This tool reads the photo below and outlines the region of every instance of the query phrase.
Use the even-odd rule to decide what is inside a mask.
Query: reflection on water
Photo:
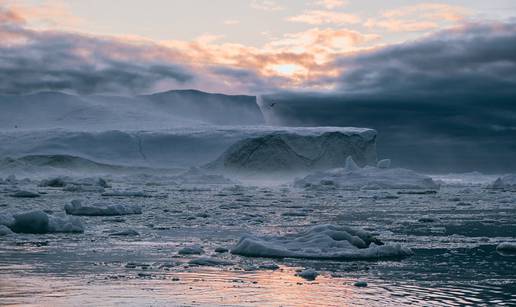
[[[5,276],[0,282],[0,296],[4,305],[73,305],[90,306],[113,305],[162,305],[211,306],[215,305],[238,306],[242,305],[267,306],[349,306],[378,306],[421,305],[443,306],[480,305],[516,305],[516,288],[515,284],[485,285],[472,284],[448,285],[418,285],[406,282],[391,282],[383,280],[368,280],[368,287],[360,288],[353,286],[356,279],[323,276],[310,283],[294,275],[294,270],[284,267],[276,271],[257,271],[249,272],[224,270],[215,268],[192,271],[162,272],[158,274],[126,275],[122,274],[114,276],[98,274],[93,276],[65,277],[44,277],[40,275],[13,275]]]
[[[133,305],[140,306],[212,306],[216,305],[247,306],[397,306],[404,305],[429,306],[480,305],[491,306],[516,305],[516,257],[496,252],[496,246],[501,242],[516,242],[516,193],[507,191],[487,191],[478,186],[443,188],[436,194],[399,194],[395,191],[304,191],[277,189],[240,188],[234,192],[223,189],[169,190],[169,199],[125,199],[116,201],[141,204],[145,209],[143,214],[120,218],[82,217],[86,230],[84,234],[15,235],[0,238],[0,305],[89,306]],[[187,262],[198,255],[177,255],[181,246],[195,243],[203,246],[206,256],[213,256],[217,247],[232,247],[242,233],[281,235],[300,231],[308,226],[329,223],[364,228],[375,233],[386,242],[403,244],[413,249],[416,255],[400,261],[355,261],[347,262],[295,259],[269,259],[240,257],[229,253],[217,254],[219,258],[231,261],[234,265],[220,268],[190,267]],[[63,205],[78,196],[49,188],[39,202],[11,198],[0,192],[0,204],[7,203],[9,210],[24,210],[35,207],[62,213]],[[322,274],[313,282],[308,282],[294,275],[299,268],[313,268]],[[110,233],[131,228],[137,230],[141,236],[113,237]],[[272,261],[281,266],[280,271],[259,270],[260,265]],[[368,281],[368,286],[362,289],[352,285],[358,280]],[[105,202],[101,195],[87,195],[92,201]],[[424,215],[430,221],[420,221]],[[292,213],[305,213],[295,217]]]

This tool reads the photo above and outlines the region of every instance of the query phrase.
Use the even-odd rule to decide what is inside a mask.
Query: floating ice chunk
[[[69,192],[86,193],[100,193],[104,192],[104,188],[100,186],[85,185],[79,184],[67,184],[63,189],[63,191]]]
[[[356,171],[360,170],[360,168],[355,162],[351,156],[348,156],[346,159],[345,164],[345,168],[344,166],[345,171],[350,172]]]
[[[516,174],[510,174],[505,176],[497,178],[493,183],[488,186],[488,188],[495,189],[509,189],[516,188]]]
[[[364,281],[358,281],[354,283],[354,286],[357,287],[367,287],[368,285],[368,283]]]
[[[502,242],[504,243],[500,243],[496,248],[497,251],[502,254],[511,255],[516,255],[516,242]]]
[[[0,223],[0,236],[3,236],[8,235],[13,233],[10,228],[6,227],[8,226],[2,225]]]
[[[279,269],[279,266],[276,264],[272,262],[267,262],[259,265],[259,269],[268,270],[275,270]]]
[[[142,208],[138,205],[101,203],[87,204],[83,204],[81,200],[72,200],[70,204],[66,204],[64,208],[66,213],[71,215],[94,216],[112,216],[119,215],[142,214]]]
[[[229,251],[229,249],[225,247],[217,247],[215,250],[216,253],[225,253]]]
[[[366,231],[354,229],[345,226],[323,225],[318,225],[298,234],[286,235],[282,237],[258,237],[250,235],[242,236],[231,252],[238,255],[254,257],[271,257],[282,258],[286,257],[316,259],[352,260],[353,259],[372,259],[401,258],[409,256],[413,254],[410,249],[399,245],[385,245]]]
[[[3,225],[10,228],[14,225],[15,221],[13,215],[7,213],[3,213],[1,214],[0,215],[0,225]]]
[[[140,235],[136,230],[132,229],[127,229],[117,232],[111,233],[110,236],[138,236]]]
[[[67,184],[65,178],[61,177],[56,177],[54,178],[46,179],[41,181],[39,185],[41,187],[65,187]]]
[[[354,190],[365,189],[371,189],[375,190],[382,189],[438,189],[439,185],[427,176],[419,174],[411,170],[399,168],[384,169],[373,167],[366,167],[351,171],[349,169],[353,168],[351,163],[345,168],[335,169],[323,172],[317,172],[295,181],[295,187],[322,188],[328,188],[328,183],[331,183],[330,187],[334,188]]]
[[[199,254],[203,254],[204,252],[203,247],[197,244],[195,244],[193,245],[188,246],[181,248],[178,252],[178,254],[183,255]]]
[[[313,269],[307,269],[295,274],[298,276],[307,280],[311,281],[315,280],[319,273]]]
[[[155,197],[152,195],[144,192],[138,191],[118,191],[114,190],[116,191],[102,193],[101,195],[105,197],[141,197],[146,198]],[[163,197],[167,195],[165,195],[161,195],[157,197]]]
[[[14,222],[10,228],[13,232],[20,233],[32,233],[36,234],[55,233],[82,233],[84,229],[80,220],[75,217],[49,215],[43,211],[38,210],[14,215]]]
[[[377,166],[379,168],[384,169],[389,168],[391,164],[391,160],[389,159],[381,159],[383,160],[378,161]]]
[[[198,257],[200,258],[193,259],[188,262],[190,265],[211,266],[222,266],[233,265],[234,263],[230,261],[222,259],[220,259],[212,257]]]
[[[40,194],[33,192],[27,191],[21,190],[23,191],[18,191],[10,195],[11,197],[22,198],[36,198],[41,196]]]

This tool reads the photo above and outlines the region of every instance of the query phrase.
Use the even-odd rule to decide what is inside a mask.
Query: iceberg
[[[376,165],[376,130],[362,128],[341,128],[334,131],[325,129],[311,131],[311,133],[272,133],[239,141],[231,146],[216,160],[206,165],[206,168],[240,173],[281,172],[302,172],[312,170],[324,170],[334,168],[344,164],[347,158],[351,156],[360,166],[371,165]]]
[[[390,245],[386,245],[369,233],[365,231],[344,226],[324,225],[318,225],[300,233],[286,235],[282,237],[261,237],[250,235],[246,235],[242,236],[237,244],[230,252],[241,256],[256,257],[285,258],[285,257],[296,258],[339,260],[374,260],[379,259],[402,258],[412,255],[414,253],[408,248],[398,244]]]
[[[122,215],[141,214],[142,210],[141,206],[137,205],[129,205],[117,204],[103,203],[83,204],[81,200],[72,200],[71,203],[65,205],[64,209],[66,213],[70,215],[89,216],[111,216]]]
[[[439,185],[429,177],[415,172],[411,170],[399,168],[380,168],[368,166],[359,169],[350,157],[344,168],[339,168],[326,171],[316,172],[294,182],[295,187],[308,188],[330,188],[356,190],[361,189],[371,190],[378,189],[427,189],[431,190],[439,188]]]
[[[488,186],[488,188],[495,189],[516,189],[516,174],[509,174],[498,178],[492,183]]]
[[[16,233],[46,234],[47,233],[81,233],[85,231],[79,218],[62,215],[50,215],[40,210],[31,211],[10,216],[4,214],[0,219],[0,225],[7,227],[12,231]]]

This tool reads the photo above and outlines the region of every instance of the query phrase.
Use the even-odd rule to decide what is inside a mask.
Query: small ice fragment
[[[126,229],[118,232],[112,233],[111,232],[110,236],[138,236],[140,235],[136,230],[132,229]]]
[[[367,282],[363,281],[358,281],[354,283],[354,286],[357,287],[366,287],[368,286]]]
[[[307,269],[302,271],[297,274],[296,275],[307,280],[311,281],[315,280],[319,273],[313,269]]]
[[[11,197],[22,198],[36,198],[41,196],[40,194],[28,191],[26,191],[22,190],[22,191],[15,192],[15,193],[10,195]]]
[[[6,227],[8,226],[2,225],[0,223],[0,236],[4,236],[6,235],[13,234],[13,233],[10,228]]]
[[[379,168],[384,169],[389,168],[391,164],[391,160],[389,159],[381,159],[383,160],[378,161],[377,166]]]
[[[351,156],[349,156],[346,158],[344,170],[347,172],[351,172],[355,171],[360,170],[360,168],[355,162]]]
[[[496,248],[497,251],[503,254],[512,255],[516,255],[516,242],[502,242],[504,243],[500,243]]]
[[[232,262],[227,260],[210,257],[198,257],[200,258],[193,259],[188,262],[190,265],[211,266],[222,266],[233,265],[234,263]]]
[[[216,253],[225,253],[229,251],[228,248],[224,247],[217,247],[215,250]]]
[[[66,213],[71,215],[94,216],[113,216],[120,215],[141,214],[142,212],[141,206],[137,205],[133,205],[127,204],[123,205],[121,204],[99,203],[89,204],[83,204],[81,200],[72,200],[70,204],[66,204],[64,208]]]
[[[186,246],[182,248],[178,251],[178,254],[183,255],[201,254],[205,253],[204,252],[203,248],[199,245],[197,244],[193,244],[195,245]]]

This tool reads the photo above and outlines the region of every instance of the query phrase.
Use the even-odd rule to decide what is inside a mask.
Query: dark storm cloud
[[[391,157],[401,165],[433,171],[460,170],[516,171],[516,66],[516,27],[514,23],[470,25],[459,30],[444,31],[420,40],[389,47],[363,54],[337,59],[334,64],[343,68],[343,74],[335,80],[338,84],[338,91],[330,93],[282,93],[264,97],[264,104],[269,119],[277,124],[315,126],[322,125],[370,127],[379,130],[378,147],[380,156]]]
[[[93,37],[79,34],[47,31],[36,31],[30,30],[14,22],[0,23],[0,78],[0,93],[25,93],[43,90],[65,90],[84,94],[95,93],[139,93],[150,89],[160,81],[167,81],[181,83],[192,80],[193,76],[189,70],[181,65],[173,64],[177,55],[172,50],[147,43],[139,43],[100,37]]]
[[[482,94],[495,95],[516,93],[516,23],[505,23],[468,25],[458,29],[438,32],[429,37],[420,40],[392,46],[376,51],[336,60],[335,65],[344,68],[344,74],[337,80],[341,90],[351,92],[404,93],[408,95],[420,94],[427,95],[445,95],[454,94],[461,95]]]

